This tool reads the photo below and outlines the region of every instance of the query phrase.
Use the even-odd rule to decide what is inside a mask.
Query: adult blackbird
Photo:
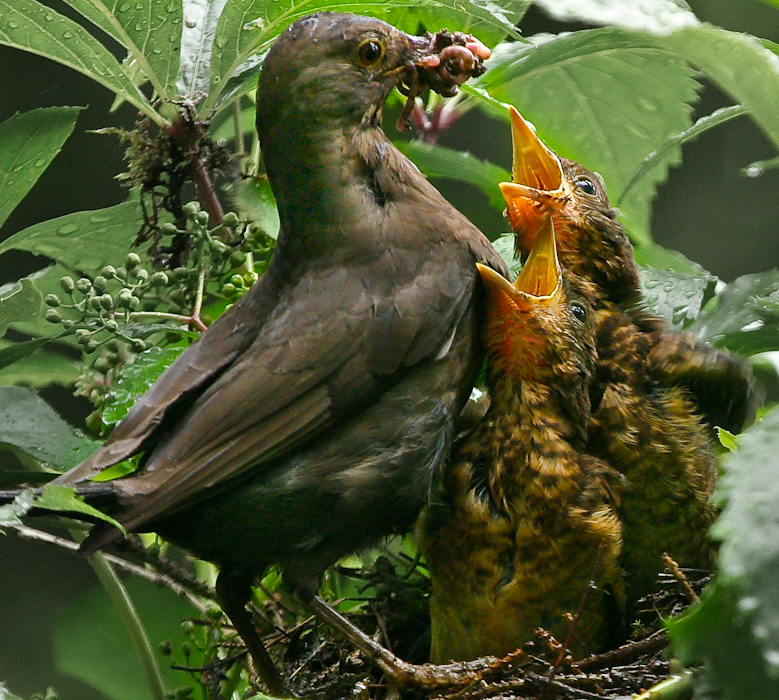
[[[634,613],[638,599],[655,589],[658,573],[665,567],[661,555],[667,551],[682,567],[711,568],[714,550],[706,535],[716,515],[710,499],[716,476],[715,458],[709,435],[698,414],[701,410],[711,420],[740,430],[746,417],[752,375],[746,363],[696,340],[689,334],[676,332],[646,310],[630,243],[610,206],[602,179],[573,161],[559,158],[539,140],[532,128],[513,109],[514,179],[521,182],[502,186],[519,251],[526,249],[551,215],[559,231],[558,250],[566,278],[593,302],[596,310],[598,365],[591,391],[594,406],[586,449],[626,476],[626,486],[618,513],[623,526],[623,565],[629,614]]]
[[[478,342],[480,281],[474,264],[479,261],[503,273],[506,267],[484,236],[449,203],[392,144],[381,129],[383,103],[393,88],[405,84],[413,91],[426,83],[448,93],[478,68],[489,50],[465,35],[412,37],[375,18],[322,12],[297,21],[284,31],[265,58],[258,89],[257,124],[266,169],[279,209],[281,228],[271,265],[251,290],[189,347],[138,402],[98,452],[55,482],[74,486],[138,452],[144,455],[137,473],[112,482],[121,504],[113,514],[129,531],[153,531],[221,568],[216,587],[220,602],[245,641],[270,690],[280,695],[285,689],[245,610],[254,578],[275,563],[282,569],[286,587],[338,625],[338,616],[315,598],[323,571],[337,559],[411,526],[428,497],[433,474],[452,443],[453,423],[467,399],[482,360]],[[119,530],[97,524],[81,548],[91,553],[121,538]]]
[[[530,640],[539,626],[549,630],[579,656],[604,649],[610,634],[610,614],[619,608],[620,576],[618,562],[621,540],[614,499],[620,488],[619,474],[585,452],[590,414],[589,388],[596,368],[596,329],[592,305],[568,286],[559,271],[551,220],[548,216],[523,269],[514,285],[489,268],[479,267],[488,294],[483,338],[488,358],[486,381],[491,400],[487,415],[455,447],[451,464],[444,469],[442,488],[425,512],[421,527],[421,541],[431,576],[432,661],[466,660],[485,655],[505,656]]]
[[[516,251],[526,255],[543,220],[540,212],[551,212],[555,223],[561,265],[582,280],[591,283],[589,290],[594,299],[613,302],[629,314],[630,318],[641,330],[658,333],[648,358],[653,378],[685,387],[691,391],[699,409],[710,425],[723,427],[733,432],[740,432],[754,414],[753,376],[750,366],[744,361],[696,340],[693,334],[675,331],[646,308],[630,241],[609,201],[602,178],[574,161],[559,157],[540,140],[532,126],[525,121],[516,109],[510,108],[514,149],[513,182],[500,185],[507,203],[507,216],[516,235]]]

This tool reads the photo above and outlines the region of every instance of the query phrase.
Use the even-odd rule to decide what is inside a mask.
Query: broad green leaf
[[[97,587],[71,603],[58,618],[52,637],[57,667],[64,673],[81,680],[112,700],[149,700],[149,692],[140,662],[132,650],[131,642],[117,611],[102,588]],[[152,648],[156,650],[162,641],[170,641],[173,652],[172,659],[159,658],[165,684],[170,692],[179,687],[195,684],[190,674],[170,669],[171,662],[197,667],[205,661],[204,656],[200,649],[206,640],[198,630],[195,641],[186,637],[180,626],[183,621],[198,615],[197,611],[168,589],[157,587],[146,581],[131,579],[125,583],[128,592],[149,636]],[[191,644],[192,656],[186,659],[180,650],[185,640]]]
[[[681,29],[666,37],[656,39],[658,44],[674,51],[692,64],[721,89],[746,108],[776,147],[779,148],[779,57],[763,45],[760,40],[753,36],[731,32],[706,24],[695,27]]]
[[[81,107],[52,107],[32,110],[24,114],[16,114],[0,124],[0,227],[4,223],[8,216],[29,191],[60,150],[72,132]]]
[[[328,10],[372,15],[382,19],[389,19],[391,11],[405,7],[455,10],[462,19],[461,25],[472,18],[497,28],[505,34],[520,38],[512,22],[516,10],[506,10],[491,0],[373,0],[368,4],[345,0],[280,0],[270,3],[265,0],[228,0],[219,19],[213,44],[214,48],[211,65],[211,85],[208,98],[200,108],[200,115],[208,114],[217,105],[224,106],[225,100],[220,99],[222,91],[226,89],[234,75],[245,72],[241,67],[254,55],[262,54],[282,31],[296,20],[313,12]],[[243,86],[248,81],[242,79]],[[231,94],[239,94],[234,89]]]
[[[572,158],[603,175],[612,198],[616,200],[645,156],[691,124],[691,105],[696,99],[698,86],[688,65],[672,52],[658,47],[654,37],[611,28],[605,28],[561,35],[534,46],[502,44],[497,47],[486,74],[476,83],[497,99],[514,105],[537,127],[540,137],[560,155]],[[649,224],[654,186],[666,177],[668,167],[680,160],[680,149],[676,147],[659,160],[620,205],[625,223],[635,242],[644,244],[651,240]]]
[[[34,493],[33,489],[25,489],[9,504],[0,507],[0,534],[3,526],[17,526],[22,525],[21,519],[32,507],[34,497]],[[0,693],[0,700],[3,698]]]
[[[698,119],[693,126],[673,136],[669,139],[656,150],[646,156],[629,180],[619,198],[625,197],[632,188],[651,168],[657,160],[676,147],[695,139],[702,134],[720,125],[728,122],[747,113],[746,109],[739,104],[718,109],[713,112]]]
[[[85,502],[84,498],[76,494],[74,488],[60,486],[52,484],[47,484],[40,495],[34,500],[34,507],[58,512],[79,513],[87,515],[109,523],[120,530],[126,535],[126,530],[119,522]]]
[[[627,29],[645,31],[660,34],[664,34],[679,28],[698,25],[698,20],[687,5],[674,0],[632,0],[628,3],[623,0],[535,0],[535,2],[554,18],[561,21],[574,21],[615,26]]]
[[[0,43],[48,58],[74,69],[119,95],[160,124],[162,120],[107,48],[78,24],[35,0],[0,0],[0,16],[4,17],[0,25]]]
[[[152,83],[159,97],[175,97],[174,91],[165,90],[174,84],[179,70],[183,17],[182,0],[146,0],[139,2],[112,0],[65,0],[68,4],[126,48]]]
[[[234,204],[242,217],[246,217],[262,229],[264,233],[275,240],[278,236],[280,225],[278,212],[269,181],[263,177],[253,177],[242,180],[237,186],[234,193]]]
[[[709,274],[698,275],[660,270],[652,267],[644,267],[640,270],[642,287],[647,306],[656,314],[664,318],[672,325],[679,328],[686,328],[700,313],[702,308],[714,295],[717,282],[717,278]]]
[[[522,267],[521,261],[514,256],[515,246],[515,235],[512,233],[503,233],[493,242],[493,246],[500,255],[508,267],[513,280],[518,274]]]
[[[677,651],[687,663],[703,660],[708,661],[705,673],[728,700],[779,697],[779,510],[775,507],[779,499],[779,410],[775,409],[740,436],[736,452],[725,456],[722,465],[724,473],[717,491],[717,499],[725,506],[712,532],[715,537],[723,540],[718,562],[718,577],[715,587],[689,615],[670,627]]]
[[[9,326],[18,321],[25,320],[39,315],[43,306],[43,298],[40,292],[29,278],[24,278],[18,282],[6,284],[0,287],[0,336],[4,335]]]
[[[79,363],[61,353],[37,349],[49,342],[50,338],[39,338],[25,342],[11,343],[0,340],[0,386],[22,385],[36,388],[40,388],[54,384],[65,386],[73,386],[80,373]]]
[[[722,445],[731,452],[735,452],[738,448],[737,436],[722,427],[717,426],[716,428],[718,439]]]
[[[10,692],[1,681],[0,684],[0,700],[23,700],[20,697]]]
[[[779,271],[773,271],[742,276],[730,283],[719,298],[715,309],[702,315],[689,326],[689,330],[696,333],[703,340],[746,356],[762,352],[779,349],[779,325],[775,316],[765,309],[761,301],[779,290]]]
[[[107,397],[104,409],[101,416],[102,422],[109,426],[117,424],[127,413],[132,407],[138,397],[146,392],[165,370],[188,347],[184,342],[163,348],[157,347],[151,347],[138,355],[132,363],[124,366],[119,380],[111,389]]]
[[[26,454],[58,471],[63,471],[80,463],[100,446],[99,442],[87,437],[72,427],[56,414],[52,408],[32,390],[24,387],[0,387],[0,443]]]
[[[441,146],[431,146],[417,141],[397,142],[397,147],[418,166],[423,173],[429,177],[446,178],[465,182],[474,186],[486,194],[492,206],[501,211],[505,208],[505,201],[498,187],[498,182],[511,181],[511,174],[506,170],[488,161],[481,160],[469,153],[458,151]]]
[[[98,270],[104,266],[122,261],[131,247],[143,222],[141,208],[137,201],[130,200],[121,204],[104,209],[78,212],[42,222],[23,230],[8,238],[0,244],[0,254],[9,250],[23,250],[48,257],[79,270]]]
[[[186,7],[186,19],[181,40],[181,64],[177,84],[178,94],[185,95],[197,92],[208,93],[210,82],[211,54],[217,25],[227,0],[188,0]]]
[[[687,274],[709,274],[703,267],[687,258],[682,254],[677,251],[665,248],[655,243],[635,246],[634,252],[636,261],[639,265],[645,265],[654,267],[659,269],[675,271]]]

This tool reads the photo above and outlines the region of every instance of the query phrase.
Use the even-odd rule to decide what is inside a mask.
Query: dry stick
[[[574,664],[579,670],[587,672],[616,665],[625,665],[646,654],[662,650],[667,644],[667,638],[664,631],[660,630],[641,640],[629,643],[610,651],[588,657]]]
[[[692,587],[688,579],[679,567],[678,563],[670,557],[669,553],[663,553],[662,557],[671,572],[683,588],[689,599],[694,603],[701,601],[699,597]]]
[[[105,559],[113,565],[131,574],[148,581],[158,586],[168,588],[186,601],[202,614],[206,614],[207,606],[187,587],[164,573],[150,571],[117,556],[106,554]],[[53,545],[78,555],[78,543],[23,525],[10,525],[22,539],[37,541]]]

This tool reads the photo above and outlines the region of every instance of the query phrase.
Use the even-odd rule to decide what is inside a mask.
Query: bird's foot
[[[416,665],[404,661],[369,637],[346,618],[320,598],[316,596],[306,604],[319,619],[340,632],[383,671],[390,685],[401,689],[414,688],[429,692],[447,687],[468,685],[479,681],[485,673],[492,670],[500,661],[493,657],[484,657],[473,661],[463,662],[454,662],[438,665]]]

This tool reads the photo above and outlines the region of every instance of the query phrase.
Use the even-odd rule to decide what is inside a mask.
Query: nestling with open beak
[[[444,468],[441,491],[426,510],[421,523],[421,542],[431,576],[432,661],[464,660],[486,655],[504,656],[531,639],[539,626],[550,630],[579,656],[607,647],[615,611],[619,615],[621,585],[618,561],[621,543],[620,525],[615,513],[620,487],[620,475],[585,452],[590,415],[589,390],[596,364],[595,321],[591,304],[571,289],[559,269],[551,217],[546,217],[522,272],[514,285],[489,268],[479,265],[487,296],[483,337],[488,359],[487,384],[492,402],[485,417],[455,447],[450,466]]]

